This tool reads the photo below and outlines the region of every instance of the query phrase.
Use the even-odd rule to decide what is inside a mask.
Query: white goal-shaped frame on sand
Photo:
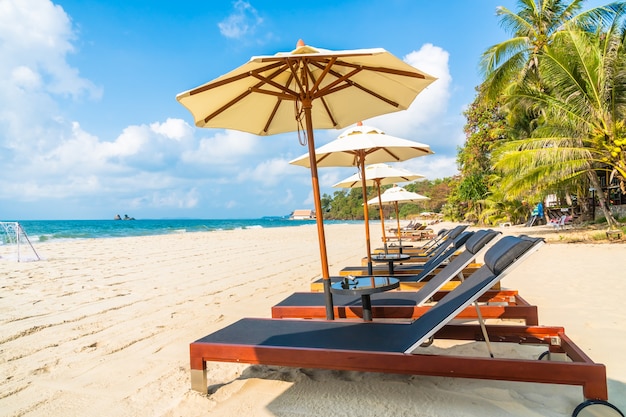
[[[14,257],[19,262],[22,260],[39,260],[41,259],[29,239],[19,222],[0,222],[0,258]],[[16,249],[12,250],[13,246]],[[30,255],[29,258],[25,256]]]

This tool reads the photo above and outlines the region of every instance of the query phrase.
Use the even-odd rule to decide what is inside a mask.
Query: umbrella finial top
[[[348,136],[353,135],[384,135],[385,132],[377,128],[365,125],[361,122],[357,122],[354,127],[348,129],[338,136],[339,138]]]
[[[297,42],[296,47],[297,48],[305,46],[305,44],[303,40],[301,39],[300,38]]]

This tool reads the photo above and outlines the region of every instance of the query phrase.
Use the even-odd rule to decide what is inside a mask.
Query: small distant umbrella
[[[315,162],[318,167],[357,166],[362,176],[363,201],[367,201],[366,184],[366,176],[365,165],[387,162],[398,162],[433,153],[428,145],[392,136],[379,129],[359,123],[356,126],[343,132],[337,139],[315,150]],[[372,266],[368,211],[364,209],[367,259],[368,257],[368,272],[372,273]],[[309,167],[309,155],[304,155],[289,162],[292,164]]]
[[[437,79],[413,67],[387,51],[381,48],[332,51],[306,45],[300,39],[295,50],[271,55],[253,57],[245,64],[207,83],[177,95],[176,99],[192,113],[196,127],[233,129],[264,136],[296,131],[304,133],[308,147],[308,154],[315,208],[320,255],[326,300],[327,319],[334,318],[318,176],[314,150],[314,129],[343,128],[363,119],[407,109],[419,93]]]
[[[381,203],[381,185],[385,185],[411,181],[425,177],[401,168],[393,167],[387,164],[380,163],[371,165],[365,167],[365,182],[366,186],[375,186],[377,190],[377,200]],[[332,186],[342,188],[351,188],[362,187],[362,176],[360,172]],[[379,211],[381,220],[384,246],[387,253],[387,248],[384,219],[382,204],[379,205]],[[367,210],[366,206],[363,210]]]
[[[395,186],[388,189],[378,198],[371,199],[366,203],[369,205],[374,205],[378,204],[381,205],[387,203],[394,203],[397,222],[397,233],[400,246],[401,244],[401,234],[399,216],[399,202],[422,201],[430,200],[431,199],[420,194],[408,191],[401,187]],[[383,237],[385,236],[384,231],[384,223],[382,223],[383,229]]]

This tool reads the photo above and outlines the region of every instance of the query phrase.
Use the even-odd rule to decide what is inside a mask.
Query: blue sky
[[[436,154],[396,164],[432,179],[450,176],[456,172],[456,149],[464,142],[462,110],[474,99],[476,85],[480,84],[479,57],[488,47],[507,38],[495,14],[497,5],[516,10],[515,0],[450,0],[441,2],[420,0],[286,2],[271,0],[203,1],[115,0],[0,0],[0,220],[55,219],[107,219],[124,212],[137,218],[251,218],[287,214],[296,209],[313,208],[309,170],[287,163],[307,151],[298,142],[297,133],[260,137],[233,131],[194,128],[192,116],[175,99],[176,94],[211,80],[245,63],[252,56],[293,50],[299,38],[309,45],[335,50],[381,47],[439,79],[419,95],[409,110],[364,121],[392,135],[429,144]],[[332,185],[357,172],[352,168],[319,168],[321,193],[333,194]],[[318,147],[335,139],[343,130],[317,130],[314,137]],[[588,1],[586,9],[606,2]]]

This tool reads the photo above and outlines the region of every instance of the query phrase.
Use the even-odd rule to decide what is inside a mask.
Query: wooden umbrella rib
[[[425,75],[418,72],[408,71],[396,69],[385,67],[379,67],[364,65],[355,64],[339,60],[334,64],[352,68],[358,68],[364,70],[385,73],[396,75],[409,77],[414,78],[424,79],[427,77]]]
[[[375,148],[375,150],[382,150],[385,152],[397,161],[399,161],[401,160],[396,154],[392,152],[387,148]]]
[[[359,89],[380,100],[385,102],[390,105],[397,108],[399,107],[399,103],[396,102],[380,95],[373,91],[359,84],[352,81],[351,84],[354,87]]]
[[[275,105],[272,110],[268,119],[263,129],[263,132],[267,133],[272,122],[275,116],[282,101],[280,98],[278,98]]]
[[[253,71],[242,72],[242,73],[220,80],[215,81],[196,88],[189,91],[189,96],[201,93],[205,91],[225,85],[234,82],[244,79],[248,77],[254,72],[268,71],[277,67],[280,67],[281,63],[274,63],[261,68],[257,69]],[[277,71],[278,74],[283,71]]]
[[[267,83],[272,83],[272,85],[276,84],[271,80],[274,78],[285,70],[285,66],[281,70],[280,66],[274,65],[270,65],[258,70],[259,71],[266,71],[270,69],[279,68],[267,77],[263,77],[256,73],[258,71],[252,71],[240,74],[239,76],[233,77],[213,83],[203,87],[208,87],[205,89],[213,88],[219,86],[251,76],[260,80],[257,84],[224,105],[211,114],[204,118],[204,124],[208,123],[211,119],[220,114],[227,109],[247,96],[252,92],[266,92],[260,89],[261,86]]]
[[[281,99],[288,100],[292,100],[292,101],[296,99],[293,95],[285,93],[286,92],[280,91],[275,91],[263,89],[261,88],[252,87],[248,90],[251,92],[268,95],[273,96],[275,96]]]
[[[243,93],[233,99],[209,115],[204,118],[204,122],[205,124],[209,122],[209,121],[229,108],[236,103],[240,101],[251,93],[250,89]]]
[[[308,73],[309,71],[310,76],[314,81],[314,85],[312,86],[311,91],[316,91],[319,87],[322,81],[325,77],[330,71],[336,60],[336,58],[334,57],[324,63],[326,64],[323,66],[323,70],[320,76],[317,80],[314,79],[313,74],[312,74],[308,65],[306,66],[307,70]],[[318,67],[320,66],[316,65],[314,66]],[[311,64],[315,64],[317,63],[313,63]]]
[[[335,87],[340,85],[343,83],[349,86],[354,82],[350,78],[361,71],[358,70],[352,71],[346,74],[341,74],[335,71],[329,69],[328,73],[332,74],[334,76],[338,78],[316,92],[314,96],[318,97],[329,94],[335,91]],[[323,69],[326,70],[326,68]]]
[[[353,155],[353,161],[351,165],[354,166],[359,166],[359,157],[361,157],[361,155],[359,151],[357,150],[355,151],[350,151],[346,152]],[[363,158],[365,157],[363,154]],[[361,173],[360,169],[359,172]],[[362,173],[363,175],[365,174],[363,173]]]
[[[270,114],[263,129],[263,132],[268,133],[270,127],[279,108],[282,102],[282,98],[281,97],[277,97],[277,101]],[[286,85],[289,85],[293,79],[293,73],[290,73]]]
[[[262,81],[262,84],[258,84],[251,88],[256,92],[264,93],[266,94],[270,94],[270,90],[264,90],[260,88],[260,85],[265,84],[270,85],[274,87],[282,92],[281,96],[291,96],[295,97],[298,95],[294,91],[266,77],[264,77],[258,74],[250,74],[254,77]]]
[[[266,123],[265,121],[265,126],[263,126],[263,132],[267,133],[269,131],[270,127],[271,126],[275,116],[278,111],[278,109],[283,101],[283,97],[277,97],[276,103],[270,114],[270,118],[269,116]],[[293,80],[294,76],[292,71],[288,77],[286,85],[290,85]],[[292,93],[294,92],[288,91]],[[287,66],[284,67],[287,68]]]
[[[307,71],[309,77],[314,83],[311,91],[314,91],[318,89],[320,84],[324,77],[328,74],[330,70],[330,66],[334,60],[331,60],[326,66],[323,70],[319,78],[316,79],[314,75],[311,71],[308,65],[305,67]],[[323,106],[326,114],[334,127],[336,127],[338,124],[331,111],[326,101],[323,96],[317,97],[314,93],[313,99],[318,98],[320,99]],[[319,67],[316,63],[312,63],[317,67]]]
[[[338,78],[336,80],[315,93],[315,98],[334,93],[347,87],[355,87],[381,100],[394,107],[399,107],[398,103],[385,97],[380,95],[349,78],[361,71],[361,67],[354,66],[356,70],[344,75],[330,69],[329,73]],[[345,82],[342,86],[336,87],[341,81]],[[322,70],[322,65],[318,67]]]
[[[419,150],[425,153],[425,154],[429,154],[433,152],[428,148],[413,147],[413,149]]]
[[[322,97],[320,98],[322,104],[329,119],[330,119],[333,126],[333,127],[337,127],[338,123],[337,122],[333,116],[331,111],[327,104],[325,99]]]
[[[324,160],[329,156],[332,154],[328,153],[325,153],[327,154],[322,154],[320,158],[316,161],[318,164]]]
[[[344,83],[344,84],[337,86],[334,88],[329,90],[329,89],[325,87],[324,89],[317,92],[314,96],[314,98],[318,98],[335,93],[342,90],[354,86],[350,83]]]
[[[309,60],[313,60],[322,61],[327,60],[330,58],[336,57],[339,55],[317,54],[307,54],[305,55],[290,55],[289,59],[290,58],[298,58],[300,59],[305,58]],[[282,62],[285,58],[285,56],[275,55],[277,56],[268,56],[256,59],[259,62],[265,63],[274,62]],[[375,55],[370,52],[365,52],[361,53],[357,53],[345,54],[341,56],[343,57],[369,56]]]
[[[290,70],[293,77],[298,85],[298,87],[300,90],[301,94],[304,93],[306,94],[305,84],[303,84],[303,80],[299,77],[297,72],[297,68],[294,68],[294,62],[299,63],[301,62],[301,58],[296,60],[289,60],[286,62]]]

